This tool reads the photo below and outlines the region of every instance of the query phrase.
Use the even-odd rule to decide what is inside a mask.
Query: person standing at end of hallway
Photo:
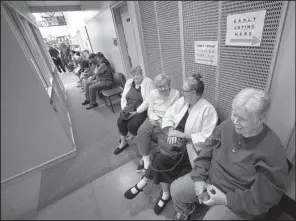
[[[50,45],[49,52],[49,53],[54,63],[57,68],[59,73],[66,72],[64,65],[63,66],[62,61],[60,57],[59,58],[59,54],[58,50],[51,46]]]

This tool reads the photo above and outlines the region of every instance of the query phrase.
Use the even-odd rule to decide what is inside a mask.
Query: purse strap
[[[152,161],[149,166],[151,167],[151,169],[157,172],[168,172],[174,170],[176,167],[182,160],[184,156],[185,152],[186,144],[184,149],[184,147],[182,147],[182,151],[180,157],[180,158],[177,162],[172,168],[164,170],[159,170],[155,168],[151,165],[153,165],[154,157],[155,159],[155,153],[152,160]]]

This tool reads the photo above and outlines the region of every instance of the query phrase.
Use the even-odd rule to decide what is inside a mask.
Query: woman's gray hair
[[[242,90],[241,90],[235,97],[232,104],[232,107],[241,108],[243,108],[248,112],[259,117],[265,117],[268,111],[271,104],[271,99],[268,93],[267,93],[262,90],[251,88],[246,88]]]
[[[143,73],[142,69],[140,65],[135,65],[137,66],[133,66],[131,69],[131,72],[132,74],[137,73],[141,73],[139,74],[143,75]]]
[[[167,86],[170,86],[171,80],[168,75],[164,74],[158,74],[154,79],[154,84],[157,85],[163,82],[163,81],[167,81],[165,82],[169,85]]]

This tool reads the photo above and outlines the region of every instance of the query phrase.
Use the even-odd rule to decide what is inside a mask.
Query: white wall
[[[19,44],[15,36],[2,13],[1,14],[1,109],[1,181],[5,180],[62,155],[74,151],[71,142],[67,137],[65,133],[57,119],[54,111],[49,102],[50,101],[46,91],[30,63]]]
[[[281,40],[279,47],[278,53],[273,76],[270,92],[272,99],[272,105],[269,112],[268,119],[268,124],[278,135],[286,146],[291,133],[295,124],[295,2],[291,1],[290,0]],[[294,158],[295,156],[295,150],[294,152]]]
[[[93,49],[95,53],[100,52],[104,53],[107,59],[112,63],[114,67],[116,72],[120,72],[125,74],[121,56],[120,53],[119,46],[113,46],[113,38],[117,38],[116,36],[115,27],[112,16],[110,7],[103,12],[86,22],[86,25],[91,43]]]
[[[287,149],[287,156],[290,161],[295,163],[295,130],[290,140],[292,131],[295,126],[295,2],[290,1],[285,22],[279,49],[270,91],[272,99],[272,104],[268,116],[268,124],[276,133],[280,138]],[[286,193],[286,194],[295,200],[295,164],[290,176]]]

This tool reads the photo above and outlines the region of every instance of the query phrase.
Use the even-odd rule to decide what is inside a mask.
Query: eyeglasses
[[[181,93],[183,94],[193,92],[193,90],[183,90],[182,88]]]

